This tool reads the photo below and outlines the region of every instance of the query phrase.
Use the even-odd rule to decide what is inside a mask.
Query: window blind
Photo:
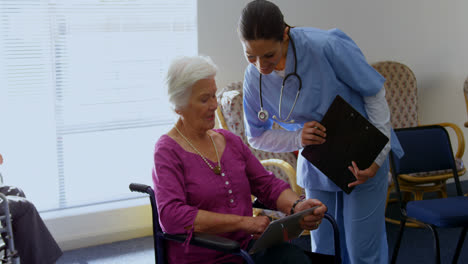
[[[128,184],[133,181],[151,184],[152,153],[156,140],[172,126],[174,117],[169,107],[164,80],[170,61],[175,57],[183,55],[196,55],[197,49],[196,0],[69,0],[65,1],[41,0],[0,0],[0,73],[0,106],[2,125],[0,129],[0,151],[6,159],[2,169],[5,184],[20,186],[41,211],[52,210],[129,198]]]

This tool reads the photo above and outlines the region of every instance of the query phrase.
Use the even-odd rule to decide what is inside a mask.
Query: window
[[[174,117],[167,100],[164,79],[170,62],[175,56],[197,54],[196,0],[190,0],[34,0],[0,0],[0,133],[0,150],[6,162],[0,167],[6,184],[20,186],[41,211],[53,210],[118,200],[133,197],[127,188],[130,181],[151,184],[152,153],[155,141],[173,125]]]

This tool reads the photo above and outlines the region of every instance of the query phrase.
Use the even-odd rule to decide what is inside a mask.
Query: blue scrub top
[[[297,73],[302,80],[302,87],[295,107],[289,120],[293,119],[295,123],[291,124],[278,122],[285,130],[294,131],[302,128],[304,123],[315,120],[320,122],[336,95],[340,95],[364,116],[368,118],[364,105],[363,96],[371,96],[377,94],[383,86],[385,79],[371,66],[367,62],[361,51],[351,38],[337,28],[327,31],[314,28],[290,28],[290,37],[295,44],[297,63]],[[259,120],[257,115],[260,110],[259,89],[259,71],[250,63],[245,72],[243,93],[246,135],[250,137],[259,137],[264,131],[272,128],[273,120],[273,115],[279,116],[279,99],[283,78],[275,72],[262,76],[262,88],[263,108],[269,112],[269,119],[265,122]],[[332,191],[341,191],[338,187],[309,162],[299,155],[297,173],[298,184],[305,188]],[[299,86],[297,78],[289,77],[283,89],[281,118],[286,118],[291,109]],[[288,47],[285,71],[286,75],[294,71],[294,53],[291,43]],[[403,151],[392,129],[391,144],[392,150],[401,156]],[[381,167],[378,178],[385,177],[388,172],[388,159]]]

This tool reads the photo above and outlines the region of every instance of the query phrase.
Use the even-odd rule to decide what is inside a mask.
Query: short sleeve
[[[363,96],[372,96],[378,93],[383,86],[385,79],[370,65],[369,65],[360,49],[352,39],[339,29],[334,29],[329,31],[330,35],[327,43],[324,49],[326,57],[333,68],[337,77],[351,88]]]

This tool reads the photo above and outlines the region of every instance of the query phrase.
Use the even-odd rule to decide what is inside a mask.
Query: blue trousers
[[[307,198],[316,198],[323,202],[328,208],[328,212],[334,216],[339,227],[340,233],[340,240],[343,263],[361,264],[365,263],[380,264],[388,264],[388,249],[385,222],[385,204],[388,185],[387,174],[389,169],[381,168],[375,177],[371,178],[367,182],[356,187],[349,195],[343,192],[331,192],[319,190],[306,189],[306,194]],[[333,237],[333,233],[331,225],[325,220],[317,230],[311,231],[311,246],[312,252],[316,252],[324,254],[334,254]]]

